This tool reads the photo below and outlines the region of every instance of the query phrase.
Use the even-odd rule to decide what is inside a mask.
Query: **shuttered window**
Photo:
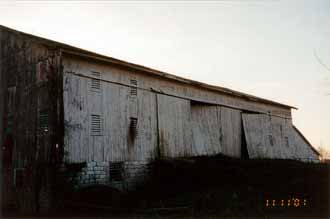
[[[131,128],[135,130],[137,127],[137,125],[138,119],[134,117],[131,117],[130,120],[131,120],[130,125]]]
[[[130,120],[130,137],[135,138],[137,135],[137,128],[138,118],[134,117],[131,117]]]
[[[133,79],[131,81],[130,79],[130,84],[131,90],[130,91],[130,95],[133,97],[137,96],[137,80]]]
[[[91,117],[91,135],[94,136],[101,136],[102,134],[102,120],[101,116],[96,114],[92,114]]]
[[[49,130],[49,119],[48,112],[46,111],[40,111],[39,114],[39,130],[42,132],[48,132]]]
[[[101,84],[102,86],[101,81],[101,73],[99,72],[93,72],[91,73],[92,77],[91,82],[91,87],[92,91],[100,92],[102,87]]]

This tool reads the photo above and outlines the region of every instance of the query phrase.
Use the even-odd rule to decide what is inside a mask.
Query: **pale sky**
[[[93,51],[99,53],[150,67],[187,78],[225,87],[298,107],[300,110],[293,110],[294,123],[315,147],[327,145],[330,150],[330,69],[330,37],[330,0],[282,0],[244,0],[202,2],[192,1],[134,2],[130,1],[118,2],[105,1],[99,2],[78,1],[64,2],[55,1],[51,2],[25,1],[18,2],[0,1],[0,24],[19,30]]]

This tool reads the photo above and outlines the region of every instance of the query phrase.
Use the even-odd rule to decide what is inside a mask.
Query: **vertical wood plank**
[[[165,157],[175,157],[192,156],[192,130],[190,124],[190,105],[189,101],[177,98],[159,94],[157,94],[158,104],[158,116],[159,122],[158,126],[159,130],[159,147],[161,155]]]
[[[226,155],[234,157],[241,157],[241,145],[242,127],[241,112],[238,110],[233,109],[225,107],[221,107],[221,142],[222,148],[221,152]]]
[[[221,146],[220,141],[221,133],[220,106],[214,106],[202,104],[193,104],[191,107],[191,118],[192,120],[191,125],[193,133],[193,152],[194,156],[209,155],[217,154],[221,152]]]
[[[291,120],[289,120],[277,117],[272,117],[268,115],[260,114],[243,114],[243,120],[244,128],[247,144],[249,155],[252,158],[260,158],[293,159],[301,159],[306,160],[310,158],[314,159],[318,159],[317,154],[311,149],[309,145],[299,133],[293,126]],[[273,144],[270,143],[269,136],[272,136]]]

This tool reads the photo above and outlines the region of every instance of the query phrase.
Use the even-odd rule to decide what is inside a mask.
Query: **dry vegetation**
[[[330,159],[330,147],[322,146],[320,146],[319,148],[318,146],[318,150],[321,155],[321,158],[324,159]]]

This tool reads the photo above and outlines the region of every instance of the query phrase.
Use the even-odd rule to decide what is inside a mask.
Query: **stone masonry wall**
[[[73,179],[77,188],[93,185],[107,185],[111,186],[120,190],[127,190],[134,189],[138,184],[143,183],[146,178],[148,174],[149,167],[147,162],[136,161],[116,162],[115,163],[109,162],[101,162],[94,161],[90,162],[87,162],[85,167],[78,173],[74,179]]]
[[[109,162],[101,162],[91,161],[93,162],[88,162],[86,167],[83,168],[81,172],[77,175],[76,179],[77,183],[77,186],[81,186],[95,184],[108,184],[109,182]]]

